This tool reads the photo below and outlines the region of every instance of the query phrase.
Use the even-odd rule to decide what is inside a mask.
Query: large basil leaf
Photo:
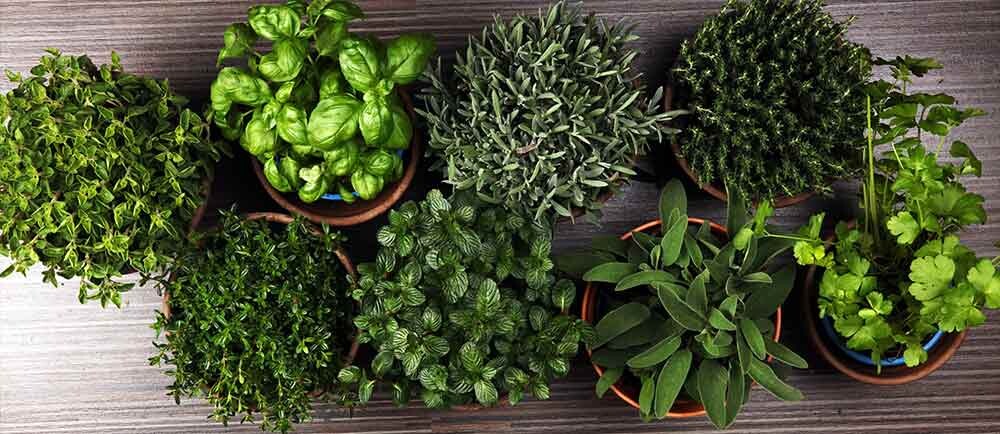
[[[249,25],[245,23],[234,23],[227,27],[224,33],[224,47],[221,49],[217,58],[217,67],[226,59],[242,57],[253,50],[253,47],[257,40],[257,36]]]
[[[382,177],[369,173],[364,170],[356,170],[351,176],[351,183],[355,191],[357,191],[360,198],[366,200],[370,200],[376,197],[383,187],[384,181]]]
[[[377,43],[374,39],[354,36],[348,36],[341,44],[341,49],[338,57],[342,73],[352,88],[363,92],[373,88],[380,78],[382,62]]]
[[[308,16],[315,17],[324,16],[334,20],[346,22],[364,17],[363,11],[356,5],[350,1],[338,0],[316,0],[311,3],[307,10]]]
[[[261,58],[258,67],[258,71],[265,77],[274,82],[285,82],[294,79],[299,73],[304,65],[308,44],[306,40],[295,38],[278,40],[273,43],[272,51]]]
[[[272,99],[270,88],[265,81],[235,67],[226,67],[221,70],[212,84],[211,94],[213,110],[219,111],[221,107],[226,109],[221,112],[228,112],[230,103],[237,103],[255,107],[263,105]]]
[[[299,189],[298,194],[300,200],[307,203],[311,203],[316,201],[325,193],[330,189],[330,178],[323,173],[321,166],[317,165],[300,171],[300,176],[306,183]]]
[[[360,160],[360,147],[355,140],[349,140],[324,153],[328,173],[338,177],[346,176],[354,171]]]
[[[278,168],[281,174],[288,182],[292,190],[296,190],[300,188],[302,184],[301,178],[299,176],[299,172],[301,168],[299,161],[287,155],[280,159]]]
[[[359,119],[359,124],[362,135],[368,145],[382,145],[389,137],[393,128],[393,115],[390,109],[387,101],[383,98],[367,98],[361,111]]]
[[[365,170],[369,173],[385,178],[388,175],[390,175],[394,166],[394,160],[398,157],[392,153],[382,149],[373,149],[366,154],[363,158]]]
[[[282,5],[258,5],[250,8],[248,12],[249,24],[258,35],[269,40],[275,41],[284,38],[290,38],[295,36],[299,31],[301,23],[300,17],[292,8]]]
[[[391,132],[385,141],[382,146],[391,149],[407,149],[412,139],[413,131],[412,123],[408,114],[403,107],[396,104],[391,104],[390,107],[392,115],[392,125]]]
[[[267,160],[264,166],[264,174],[270,185],[281,192],[289,192],[293,190],[288,180],[282,174],[277,163],[274,158],[272,158]]]
[[[341,43],[348,35],[347,26],[345,22],[341,21],[332,21],[324,18],[319,21],[317,33],[315,34],[316,47],[320,55],[325,56],[336,57],[339,51]]]
[[[334,145],[352,139],[357,132],[358,126],[357,118],[360,107],[360,102],[351,96],[341,95],[319,101],[310,116],[307,128],[309,143],[313,146],[322,150],[332,150]]]
[[[276,123],[278,135],[285,141],[293,145],[303,145],[307,144],[307,120],[305,112],[301,109],[290,104],[285,104],[278,112],[276,119]]]
[[[271,128],[267,120],[260,116],[255,116],[247,125],[246,129],[241,137],[241,146],[251,154],[263,160],[272,158],[277,148],[277,138],[275,130]]]
[[[398,84],[408,84],[420,76],[426,67],[428,60],[435,50],[435,41],[430,35],[422,34],[404,34],[390,41],[386,48],[386,64],[385,77]]]
[[[345,91],[346,86],[342,79],[342,76],[339,69],[336,65],[332,65],[329,67],[325,68],[320,79],[320,88],[319,90],[320,100],[327,99],[338,95],[342,95]]]

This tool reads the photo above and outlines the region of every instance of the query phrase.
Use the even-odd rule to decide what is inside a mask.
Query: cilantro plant
[[[439,64],[428,77],[432,86],[422,94],[427,110],[418,112],[428,120],[429,146],[441,155],[435,165],[458,190],[472,190],[484,201],[503,205],[528,219],[543,220],[555,215],[570,217],[574,208],[589,212],[601,208],[601,197],[613,191],[632,174],[633,159],[647,152],[651,139],[673,131],[664,125],[678,113],[662,113],[659,107],[660,89],[650,99],[645,98],[630,64],[637,53],[625,45],[638,38],[623,24],[608,26],[591,16],[583,16],[578,8],[559,2],[536,17],[517,16],[506,22],[499,17],[476,38],[471,38],[466,53],[457,53],[457,62],[450,74],[444,74]]]
[[[361,332],[359,341],[372,345],[376,352],[368,370],[354,366],[341,371],[341,380],[358,382],[360,395],[365,401],[378,379],[391,387],[394,402],[403,405],[415,394],[429,407],[438,408],[471,403],[494,406],[504,394],[513,405],[529,394],[540,400],[549,398],[549,381],[568,374],[571,359],[577,354],[579,343],[591,338],[592,331],[586,323],[565,313],[574,300],[576,290],[571,281],[554,279],[550,256],[550,234],[546,229],[527,223],[525,219],[502,208],[480,203],[467,196],[447,200],[435,189],[421,203],[408,202],[389,214],[389,224],[378,231],[379,251],[376,262],[359,265],[360,277],[352,294],[362,307],[355,321]]]
[[[196,113],[186,108],[187,100],[171,91],[167,82],[124,73],[117,53],[111,53],[111,64],[98,67],[86,56],[63,56],[58,50],[49,49],[27,77],[7,70],[7,78],[18,86],[0,98],[0,253],[14,260],[0,275],[21,272],[38,263],[45,267],[44,280],[58,286],[57,277],[68,278],[80,277],[79,301],[100,300],[102,306],[121,303],[121,293],[135,284],[118,280],[123,273],[137,270],[147,279],[169,264],[172,256],[185,247],[184,241],[194,213],[205,202],[205,183],[224,149],[209,139],[209,125]]]
[[[631,239],[597,238],[592,252],[559,258],[560,268],[589,282],[611,284],[615,290],[605,303],[608,308],[595,326],[592,361],[606,369],[597,384],[597,394],[601,396],[626,373],[642,382],[638,400],[642,419],[664,418],[678,398],[702,403],[711,422],[720,429],[731,425],[748,398],[753,380],[781,400],[801,400],[803,394],[779,379],[767,362],[769,356],[792,367],[807,368],[806,361],[770,337],[776,330],[771,318],[787,297],[795,281],[795,266],[774,267],[770,261],[791,248],[795,237],[770,232],[765,225],[773,210],[769,202],[762,202],[755,215],[749,215],[739,194],[730,197],[727,224],[728,234],[737,234],[728,242],[713,233],[708,222],[697,225],[688,220],[686,196],[682,184],[674,179],[662,190],[660,201],[661,236],[633,231]]]
[[[159,312],[153,326],[159,336],[165,333],[165,342],[153,342],[159,353],[150,359],[151,364],[170,367],[166,372],[175,381],[167,389],[179,404],[181,397],[201,396],[214,406],[213,417],[226,425],[232,417],[242,417],[242,421],[253,421],[257,412],[263,430],[286,432],[292,429],[293,423],[310,420],[310,396],[316,392],[327,391],[347,405],[354,398],[338,384],[336,373],[342,367],[355,333],[351,320],[352,302],[348,296],[348,272],[341,264],[336,253],[343,238],[324,225],[321,231],[297,218],[281,228],[262,220],[245,220],[224,210],[220,228],[202,237],[200,249],[191,250],[177,261],[165,286],[168,313]]]
[[[985,322],[984,308],[1000,308],[1000,258],[980,258],[960,242],[959,233],[966,226],[986,222],[982,196],[967,191],[960,180],[964,175],[981,176],[982,164],[962,140],[950,143],[950,154],[957,162],[939,161],[951,131],[970,118],[984,114],[979,108],[958,108],[952,96],[907,91],[913,78],[942,67],[936,60],[909,56],[892,60],[877,59],[877,65],[889,65],[894,82],[879,80],[869,86],[868,144],[862,155],[867,170],[861,188],[861,207],[865,210],[857,227],[838,223],[835,242],[825,244],[818,236],[823,214],[812,217],[809,240],[796,243],[795,255],[800,264],[826,267],[819,288],[819,316],[829,318],[850,349],[870,352],[878,370],[883,356],[901,353],[907,366],[914,367],[928,360],[922,343],[935,331],[958,332]],[[876,147],[887,147],[884,158],[876,159]],[[924,141],[936,142],[931,152],[925,149]]]
[[[858,165],[852,156],[862,140],[865,105],[864,85],[870,80],[870,55],[864,47],[846,40],[847,23],[838,22],[822,9],[822,0],[729,0],[718,15],[707,19],[695,36],[683,44],[677,64],[672,72],[678,108],[691,110],[687,124],[678,137],[681,154],[703,183],[716,183],[753,199],[764,199],[813,191],[829,191],[830,180],[857,173]]]
[[[412,136],[412,123],[396,91],[396,86],[411,83],[423,72],[434,49],[433,39],[429,35],[404,34],[383,44],[376,38],[351,34],[347,30],[348,22],[363,17],[361,9],[350,1],[319,0],[311,2],[291,1],[284,5],[260,5],[249,8],[248,23],[237,23],[228,27],[218,59],[246,58],[248,69],[228,67],[222,69],[210,88],[214,121],[230,140],[240,139],[241,146],[261,162],[268,182],[280,192],[296,192],[303,202],[314,202],[327,192],[337,192],[347,203],[355,200],[354,192],[363,200],[373,199],[386,185],[402,177],[404,166],[398,151],[408,149]],[[255,44],[260,37],[271,42],[271,52],[257,52]]]

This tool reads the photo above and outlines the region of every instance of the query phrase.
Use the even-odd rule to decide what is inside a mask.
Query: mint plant
[[[292,430],[294,423],[310,420],[311,398],[320,392],[346,406],[355,403],[356,397],[337,380],[337,371],[343,366],[356,331],[351,321],[354,307],[349,295],[349,271],[343,267],[336,252],[344,238],[324,225],[320,230],[297,217],[286,225],[259,220],[246,220],[224,210],[218,230],[199,236],[199,247],[182,256],[170,270],[170,279],[164,283],[167,310],[158,313],[153,327],[164,339],[154,343],[158,353],[149,359],[152,365],[169,367],[165,373],[174,379],[168,390],[179,405],[181,398],[204,397],[214,408],[212,417],[226,425],[234,417],[248,423],[259,419],[262,430],[285,432]]]
[[[361,9],[349,0],[319,0],[310,2],[291,1],[284,5],[260,5],[249,8],[248,23],[236,23],[227,28],[218,62],[233,58],[246,59],[247,68],[223,67],[211,87],[213,121],[231,141],[239,138],[241,146],[258,159],[271,186],[282,192],[295,192],[303,202],[314,202],[328,192],[339,193],[344,201],[353,202],[356,196],[364,200],[374,199],[384,186],[401,178],[404,165],[399,153],[409,147],[413,131],[412,122],[395,90],[397,86],[411,83],[423,72],[434,49],[433,38],[422,34],[404,34],[383,44],[376,38],[351,34],[346,28],[350,22],[363,16]],[[257,39],[271,40],[271,52],[259,53],[255,47]]]
[[[362,342],[371,345],[377,353],[369,366],[352,366],[341,371],[341,380],[358,383],[360,400],[367,401],[377,381],[390,386],[394,403],[406,404],[413,395],[420,398],[428,407],[441,408],[472,403],[488,406],[496,405],[504,395],[514,405],[528,395],[547,400],[550,380],[567,374],[581,342],[587,342],[593,333],[586,323],[565,313],[575,298],[576,290],[572,282],[553,277],[550,232],[503,208],[481,203],[468,195],[446,200],[438,190],[432,190],[422,202],[408,202],[389,214],[389,224],[378,230],[379,251],[375,262],[359,265],[359,276],[352,293],[362,308],[355,320]]]
[[[23,272],[37,263],[44,266],[43,279],[57,287],[59,278],[80,278],[79,301],[99,300],[102,306],[121,303],[121,294],[135,285],[118,279],[125,273],[139,271],[144,279],[157,277],[177,253],[187,248],[186,236],[196,211],[206,201],[206,184],[223,152],[228,152],[224,144],[211,141],[209,124],[187,106],[187,99],[172,92],[167,81],[138,76],[123,71],[119,54],[111,52],[111,64],[97,66],[86,56],[68,56],[50,48],[27,76],[7,70],[7,79],[18,86],[0,98],[0,254],[14,260],[0,275]]]
[[[625,24],[607,25],[600,20],[560,1],[534,17],[518,15],[506,22],[499,17],[477,37],[470,38],[467,50],[458,53],[454,69],[443,71],[440,64],[427,76],[431,86],[422,95],[426,107],[418,112],[426,119],[429,131],[429,147],[441,155],[434,165],[457,190],[474,192],[484,201],[500,204],[529,219],[547,221],[557,216],[572,217],[575,210],[595,214],[605,198],[634,175],[633,160],[647,152],[652,144],[675,131],[665,124],[680,112],[663,112],[660,108],[661,88],[647,99],[638,80],[641,75],[631,69],[636,53],[626,45],[637,38]]]
[[[864,210],[857,228],[839,222],[834,242],[825,242],[818,237],[824,214],[813,216],[808,233],[810,240],[797,242],[794,252],[799,264],[825,267],[819,290],[819,316],[829,318],[850,349],[870,352],[879,372],[882,356],[901,353],[907,366],[914,367],[928,360],[922,343],[935,331],[958,332],[985,322],[983,308],[1000,309],[1000,258],[980,258],[960,242],[959,231],[970,225],[986,223],[982,196],[967,191],[960,178],[967,176],[982,176],[982,164],[964,141],[951,141],[948,152],[957,162],[939,161],[951,132],[969,119],[985,113],[977,108],[959,108],[953,96],[907,91],[913,80],[943,66],[933,59],[905,57],[890,60],[878,59],[875,63],[890,67],[893,81],[878,80],[868,87],[867,145],[862,156],[867,169],[861,188],[861,205]],[[876,158],[876,147],[888,147],[882,158]],[[924,141],[935,141],[931,152],[925,149]]]
[[[773,210],[769,202],[762,202],[754,215],[749,215],[741,197],[736,193],[729,202],[727,229],[733,238],[726,240],[713,233],[708,221],[696,226],[688,220],[686,196],[681,182],[674,180],[667,184],[660,196],[660,236],[634,231],[630,240],[603,237],[595,240],[592,252],[559,257],[559,268],[588,282],[614,286],[604,303],[607,308],[596,325],[591,361],[606,368],[596,387],[599,397],[626,373],[642,382],[638,398],[642,419],[663,419],[679,398],[702,403],[711,422],[720,429],[731,425],[748,398],[753,380],[781,400],[802,400],[802,393],[780,379],[767,363],[769,356],[792,367],[807,368],[807,362],[783,345],[769,339],[776,330],[772,318],[795,284],[794,266],[774,267],[771,260],[789,250],[797,237],[771,232],[765,224]]]
[[[849,22],[838,22],[822,9],[822,0],[729,0],[718,14],[707,19],[694,37],[684,43],[672,75],[678,108],[689,110],[691,114],[677,139],[683,157],[703,183],[714,183],[756,200],[813,191],[828,192],[830,181],[857,173],[860,167],[852,156],[863,139],[865,100],[864,87],[870,79],[871,59],[867,49],[845,39]]]

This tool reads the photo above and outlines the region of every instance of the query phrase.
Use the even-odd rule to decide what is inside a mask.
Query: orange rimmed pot
[[[247,220],[262,220],[273,223],[284,225],[291,223],[295,218],[287,214],[271,212],[256,212],[254,213],[243,214],[243,218]],[[352,278],[357,279],[356,270],[348,254],[342,247],[338,247],[335,253],[340,263]],[[344,358],[344,366],[351,365],[357,356],[359,350],[360,344],[359,340],[360,330],[356,330],[350,348]],[[170,295],[169,291],[164,290],[162,300],[161,311],[166,319],[169,319],[171,315],[170,300]],[[321,395],[323,391],[314,391],[309,395],[315,397]],[[192,230],[197,227],[199,220],[192,223]],[[313,227],[312,232],[319,234],[319,230]],[[171,275],[170,280],[174,280]]]
[[[258,180],[269,196],[282,207],[291,213],[301,215],[312,221],[338,227],[354,226],[372,220],[387,211],[400,200],[413,181],[423,152],[419,130],[414,128],[408,152],[406,165],[402,177],[396,182],[386,185],[376,197],[370,200],[359,199],[352,203],[348,203],[341,200],[328,200],[322,198],[312,203],[307,203],[300,200],[295,193],[283,193],[271,186],[264,173],[262,164],[254,156],[249,157]],[[397,92],[410,119],[415,124],[416,120],[414,108],[409,93],[398,87]]]
[[[676,135],[670,139],[670,145],[674,156],[679,166],[689,179],[699,186],[699,188],[713,197],[724,202],[728,201],[727,193],[722,189],[711,183],[702,183],[697,175],[689,165],[683,155]],[[815,192],[804,192],[791,196],[781,196],[773,198],[772,202],[775,208],[780,208],[795,205],[804,201],[810,198],[816,194]],[[668,85],[665,89],[664,94],[664,110],[669,111],[673,102],[674,87]]]
[[[581,319],[592,324],[598,322],[597,311],[597,286],[588,282],[585,288],[581,310]],[[686,418],[706,415],[703,405],[695,401],[678,399],[666,415],[671,418]],[[638,401],[639,387],[631,383],[625,374],[616,383],[611,386],[611,390],[621,399],[636,409],[640,408]],[[630,240],[635,232],[657,232],[662,220],[657,219],[641,225],[622,235],[620,240]],[[688,217],[688,225],[701,225],[707,221],[713,233],[721,237],[729,237],[725,227],[711,221],[702,219]],[[782,312],[779,306],[774,317],[775,329],[773,340],[777,343],[780,339],[782,324]],[[604,374],[604,368],[592,362],[593,367],[599,377]],[[592,349],[587,349],[588,356],[592,356]]]

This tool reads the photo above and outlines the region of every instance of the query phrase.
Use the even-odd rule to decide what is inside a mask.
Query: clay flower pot
[[[290,223],[295,219],[291,216],[286,214],[269,212],[259,212],[255,213],[244,214],[244,218],[248,220],[263,220],[274,223],[286,225]],[[343,267],[353,278],[357,278],[356,270],[346,251],[340,246],[335,252],[336,256]],[[344,358],[344,365],[346,366],[351,364],[357,356],[360,344],[358,338],[360,331],[356,331],[350,348]],[[164,289],[163,293],[161,311],[166,319],[170,319],[171,311],[169,302],[170,298],[170,293]],[[314,391],[310,395],[315,397],[320,395],[323,391]],[[192,228],[197,227],[197,221],[192,221]],[[314,232],[318,234],[318,229],[313,228]]]
[[[385,186],[379,194],[371,200],[357,200],[353,203],[336,200],[321,198],[312,203],[306,203],[300,200],[295,193],[283,193],[274,188],[267,180],[260,162],[251,156],[252,167],[260,183],[272,199],[289,212],[301,215],[312,221],[338,227],[353,226],[369,221],[385,212],[398,202],[413,181],[423,151],[418,129],[414,128],[409,149],[406,156],[408,160],[401,179]],[[415,122],[415,113],[409,93],[399,87],[398,93],[411,120]]]
[[[883,359],[881,372],[877,373],[876,368],[869,355],[849,350],[844,341],[834,330],[829,320],[820,318],[818,305],[819,295],[818,280],[821,272],[815,265],[808,268],[804,281],[804,295],[801,299],[806,331],[810,341],[822,358],[838,371],[860,382],[878,385],[901,385],[922,379],[944,365],[955,353],[965,339],[967,330],[957,333],[937,333],[926,341],[924,347],[928,352],[928,358],[926,362],[912,368],[905,366],[901,360]],[[831,242],[835,237],[831,236],[826,239]]]
[[[677,137],[673,136],[670,143],[673,154],[679,166],[689,179],[699,186],[699,188],[713,197],[724,202],[728,201],[727,194],[724,189],[717,186],[711,183],[701,183],[699,177],[688,164],[685,158],[683,157]],[[773,207],[780,208],[795,205],[804,201],[815,195],[815,192],[804,192],[793,196],[781,196],[773,198]],[[664,96],[664,110],[668,111],[672,109],[674,88],[668,85],[665,89]]]
[[[611,386],[611,390],[621,399],[633,407],[639,409],[638,397],[640,388],[636,379],[626,373],[616,383]],[[598,302],[597,297],[598,287],[592,283],[587,282],[585,289],[581,309],[581,319],[592,324],[596,324],[600,318],[597,309]],[[703,405],[695,401],[678,399],[666,415],[671,418],[686,418],[706,415]],[[634,232],[658,232],[662,221],[658,219],[641,225],[622,235],[619,239],[624,240],[631,239]],[[774,315],[775,329],[773,339],[776,343],[780,339],[782,323],[782,312],[780,306]],[[712,231],[716,236],[728,237],[726,229],[722,226],[708,220]],[[702,225],[706,220],[695,218],[688,218],[689,225]],[[599,377],[604,374],[604,368],[592,362],[593,367]],[[587,349],[588,356],[592,356],[592,350]]]

